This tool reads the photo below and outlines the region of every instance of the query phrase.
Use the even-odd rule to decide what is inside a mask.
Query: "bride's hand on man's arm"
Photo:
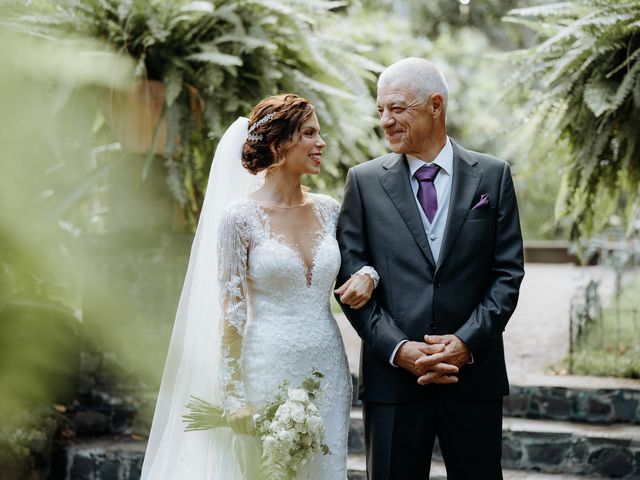
[[[249,434],[253,434],[255,430],[254,418],[256,411],[254,407],[250,405],[245,405],[232,412],[229,412],[226,416],[230,429],[231,427],[236,433]]]
[[[354,274],[342,285],[333,292],[340,296],[340,302],[351,307],[353,309],[361,309],[370,299],[375,286],[374,281],[370,275],[366,274]]]

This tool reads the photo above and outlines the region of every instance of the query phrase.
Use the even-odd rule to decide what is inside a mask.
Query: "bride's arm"
[[[379,282],[380,278],[378,272],[371,266],[365,265],[351,275],[341,286],[337,287],[334,293],[339,296],[340,302],[356,310],[361,308],[367,304]],[[329,196],[330,200],[330,204],[332,220],[335,229],[337,229],[337,223],[340,211],[340,204]]]
[[[373,291],[376,287],[379,280],[379,276],[373,267],[365,266],[352,275],[339,287],[333,292],[338,296],[341,303],[348,306],[352,309],[358,310],[367,304],[372,295]]]
[[[223,317],[221,337],[221,377],[223,397],[223,405],[239,428],[243,430],[243,425],[252,414],[252,410],[247,401],[245,394],[241,368],[241,357],[243,340],[247,316],[246,294],[247,290],[247,263],[249,242],[246,224],[239,216],[227,211],[220,222],[218,245],[218,277],[220,296],[220,303]]]

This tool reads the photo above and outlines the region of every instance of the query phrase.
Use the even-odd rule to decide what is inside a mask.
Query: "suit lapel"
[[[483,174],[477,167],[477,162],[470,153],[462,148],[452,141],[453,152],[454,172],[450,204],[443,240],[440,252],[438,266],[442,265],[446,257],[458,234],[472,203],[475,194]]]
[[[391,154],[389,160],[383,166],[383,170],[379,177],[380,182],[414,238],[419,247],[429,262],[435,267],[435,263],[426,235],[414,196],[409,178],[409,169],[404,155]]]

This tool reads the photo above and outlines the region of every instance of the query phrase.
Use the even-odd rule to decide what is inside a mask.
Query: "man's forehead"
[[[377,105],[388,104],[388,105],[395,104],[407,104],[411,103],[415,101],[415,96],[412,91],[406,90],[397,90],[391,91],[388,89],[383,90],[379,90],[377,96]]]
[[[412,88],[405,82],[394,82],[396,83],[379,88],[377,92],[377,103],[411,103],[415,98],[415,94]]]

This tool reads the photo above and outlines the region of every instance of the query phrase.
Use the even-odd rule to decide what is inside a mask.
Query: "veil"
[[[142,480],[190,480],[195,478],[229,480],[242,477],[234,460],[233,435],[226,429],[185,432],[182,418],[188,398],[191,394],[218,404],[222,399],[218,379],[222,317],[219,302],[218,273],[218,225],[226,206],[235,199],[245,196],[258,188],[262,177],[251,175],[241,165],[241,152],[248,133],[248,119],[240,116],[226,131],[219,143],[213,160],[202,210],[192,247],[186,276],[180,298],[142,470]]]

